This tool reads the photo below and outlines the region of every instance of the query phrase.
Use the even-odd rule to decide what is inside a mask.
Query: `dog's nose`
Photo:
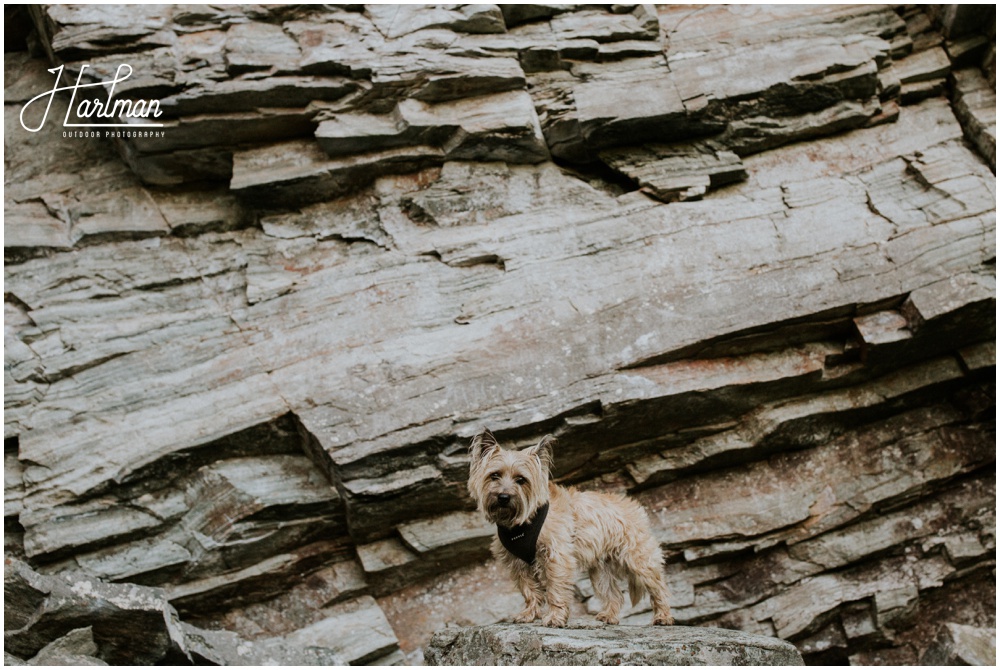
[[[497,499],[500,505],[506,505],[509,503],[511,496],[508,494],[499,494]]]

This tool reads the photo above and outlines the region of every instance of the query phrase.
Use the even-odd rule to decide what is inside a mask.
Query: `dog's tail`
[[[642,598],[647,594],[647,590],[644,584],[642,584],[634,574],[629,574],[628,579],[628,585],[630,600],[633,607],[637,605]]]

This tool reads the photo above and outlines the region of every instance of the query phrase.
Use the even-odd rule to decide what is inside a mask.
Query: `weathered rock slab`
[[[921,665],[973,665],[996,666],[996,628],[982,628],[954,623],[947,623],[937,638],[921,659]]]
[[[574,626],[562,629],[520,624],[496,624],[466,628],[445,629],[434,635],[424,653],[429,665],[802,665],[802,658],[794,646],[781,640],[730,630],[694,627]]]
[[[108,664],[96,657],[98,649],[93,637],[93,633],[91,627],[87,627],[74,630],[48,644],[33,658],[28,661],[28,665],[42,665],[46,666],[61,665],[82,665],[103,666]]]
[[[939,8],[878,6],[484,5],[461,6],[255,5],[125,8],[65,6],[4,9],[15,52],[5,53],[5,547],[46,575],[87,573],[98,599],[59,605],[46,589],[13,588],[5,600],[11,663],[57,657],[121,662],[363,663],[418,662],[429,635],[448,624],[479,625],[510,619],[522,600],[495,562],[481,562],[494,531],[473,512],[465,487],[468,438],[485,423],[513,447],[553,432],[560,439],[554,474],[577,487],[630,492],[648,508],[663,547],[676,620],[784,638],[813,662],[917,662],[949,622],[991,628],[995,553],[995,37]],[[112,77],[121,61],[135,69],[115,94],[163,101],[164,137],[68,138],[56,128],[69,99],[56,96],[45,133],[22,129],[18,113],[53,82],[52,65],[90,81]],[[153,598],[150,612],[129,612],[160,658],[129,656],[134,632],[106,602],[132,588]],[[581,583],[572,616],[597,609],[593,589]],[[630,625],[652,618],[641,602],[622,615]],[[602,662],[646,662],[610,652]]]
[[[4,640],[5,649],[25,659],[48,649],[55,655],[59,646],[49,647],[51,643],[80,629],[92,629],[91,641],[96,641],[96,649],[88,644],[63,644],[63,649],[86,649],[88,653],[79,655],[96,656],[111,663],[126,664],[151,664],[163,659],[174,644],[174,639],[179,621],[161,590],[128,584],[107,584],[83,574],[53,576],[38,574],[22,561],[6,556],[4,582],[5,622]]]
[[[396,649],[396,639],[382,612],[369,595],[322,610],[326,618],[286,639],[274,636],[250,640],[227,630],[206,630],[181,621],[162,590],[133,584],[110,584],[81,573],[51,575],[39,574],[17,558],[5,557],[5,649],[15,653],[14,659],[29,658],[28,665],[83,665],[180,663],[187,662],[223,665],[340,665],[382,658]]]
[[[967,137],[994,172],[996,168],[996,94],[995,85],[989,83],[980,71],[974,68],[968,68],[954,72],[954,83],[953,98],[955,113]]]

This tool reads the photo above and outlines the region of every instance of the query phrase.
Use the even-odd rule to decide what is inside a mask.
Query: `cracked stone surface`
[[[561,5],[115,7],[62,5],[5,8],[5,20],[28,35],[5,54],[4,348],[6,573],[21,575],[5,592],[6,651],[16,660],[72,657],[97,662],[420,663],[433,632],[448,625],[489,626],[516,614],[520,598],[485,550],[492,534],[466,494],[467,443],[484,425],[513,447],[556,435],[555,477],[564,484],[629,493],[646,505],[661,543],[678,624],[736,629],[791,642],[809,663],[907,663],[962,653],[964,628],[995,628],[995,432],[995,39],[964,11],[922,7]],[[67,96],[54,96],[44,128],[27,133],[45,111],[31,99],[54,85],[49,68],[64,65],[63,81],[109,79],[123,60],[134,69],[117,94],[162,101],[163,138],[64,137],[59,122],[75,115]],[[117,626],[108,588],[145,594],[160,637],[147,658]],[[97,589],[57,607],[42,582],[83,579]],[[598,609],[588,580],[580,580],[573,625]],[[648,602],[624,611],[623,624],[650,623]]]
[[[548,629],[540,626],[517,624],[496,624],[487,626],[447,630],[435,635],[427,647],[429,665],[658,665],[667,666],[690,665],[802,665],[802,659],[795,647],[777,639],[728,630],[681,627],[651,627],[633,631],[621,627]]]

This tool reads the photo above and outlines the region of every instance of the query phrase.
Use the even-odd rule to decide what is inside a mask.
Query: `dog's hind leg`
[[[653,625],[670,625],[674,623],[669,604],[669,592],[663,572],[662,565],[662,557],[658,544],[650,537],[642,551],[633,552],[624,556],[624,567],[628,573],[630,595],[635,606],[637,600],[645,592],[649,593],[654,616]]]
[[[590,569],[589,574],[596,596],[601,600],[603,607],[597,615],[596,619],[605,623],[614,625],[619,623],[619,614],[624,602],[624,596],[617,583],[614,573],[606,563],[601,563]]]

